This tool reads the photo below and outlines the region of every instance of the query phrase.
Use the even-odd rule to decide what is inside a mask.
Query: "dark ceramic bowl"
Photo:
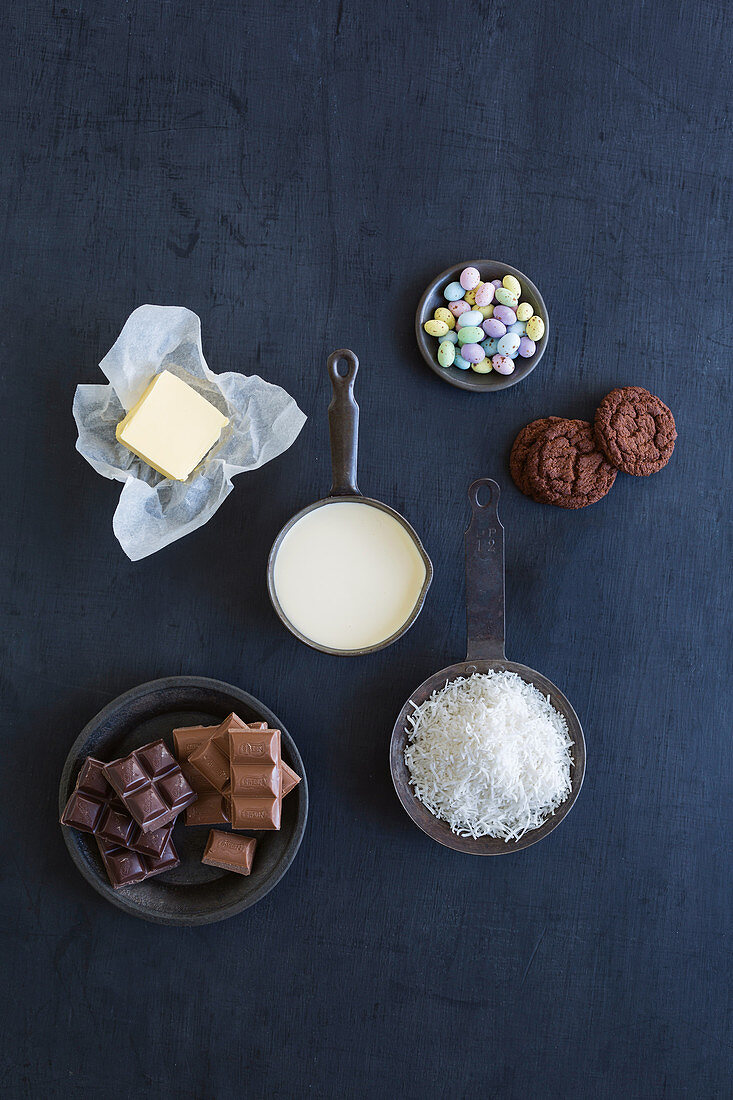
[[[524,380],[538,364],[546,349],[549,332],[549,320],[546,306],[538,289],[521,271],[507,264],[491,260],[468,260],[455,265],[442,272],[427,287],[421,298],[416,312],[415,325],[416,337],[419,349],[428,366],[442,379],[459,388],[475,392],[489,392],[508,388]],[[438,340],[425,332],[423,325],[432,318],[436,308],[449,305],[442,294],[445,288],[451,281],[457,281],[461,272],[468,266],[478,269],[484,283],[508,274],[515,275],[522,287],[521,300],[531,303],[535,314],[544,321],[545,329],[543,336],[537,343],[535,354],[527,360],[519,357],[515,360],[515,371],[510,376],[500,375],[495,370],[483,376],[471,370],[462,370],[456,367],[443,368],[437,360]]]
[[[200,863],[211,826],[186,826],[183,813],[176,821],[172,840],[180,858],[179,866],[139,884],[114,890],[107,877],[93,836],[62,825],[63,836],[75,865],[90,885],[108,901],[132,915],[158,924],[196,926],[229,918],[259,901],[279,882],[294,860],[305,830],[308,808],[308,789],[303,763],[293,740],[273,712],[248,693],[223,682],[201,677],[177,676],[142,684],[113,700],[84,728],[69,752],[61,778],[59,793],[59,816],[69,798],[84,759],[89,756],[108,762],[162,736],[173,751],[171,733],[174,728],[192,725],[216,725],[233,710],[245,721],[266,721],[271,728],[281,729],[282,758],[301,776],[301,781],[282,803],[281,830],[256,832],[258,842],[251,875],[244,876]]]

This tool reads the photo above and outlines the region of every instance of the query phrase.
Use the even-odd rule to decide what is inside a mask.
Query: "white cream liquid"
[[[426,577],[425,564],[413,540],[403,526],[389,514],[365,503],[336,501],[309,512],[286,533],[276,555],[273,574],[274,588],[282,611],[293,626],[305,636],[320,645],[339,650],[363,649],[384,641],[402,627],[414,609]]]

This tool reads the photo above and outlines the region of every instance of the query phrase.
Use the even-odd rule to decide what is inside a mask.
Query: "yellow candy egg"
[[[482,315],[485,320],[493,316],[494,308],[494,303],[491,303],[490,305],[482,307],[475,307]]]
[[[521,321],[526,322],[533,316],[533,307],[527,302],[520,302],[516,311],[518,320]]]
[[[471,369],[475,372],[481,374],[487,374],[492,371],[492,364],[489,358],[485,357],[479,364],[472,364]]]
[[[443,322],[447,325],[449,330],[452,330],[456,324],[456,319],[447,307],[438,307],[434,313],[434,319]]]
[[[467,291],[464,295],[464,299],[472,308],[475,306],[476,294],[478,289],[482,284],[480,282],[477,286],[472,289]]]
[[[521,286],[518,280],[512,275],[508,274],[503,277],[502,282],[503,287],[519,297],[521,293]]]
[[[535,315],[527,320],[526,335],[535,343],[541,339],[544,335],[545,327],[543,320],[539,317]]]
[[[444,336],[449,330],[446,321],[433,319],[425,322],[424,327],[425,331],[430,335],[436,337]]]

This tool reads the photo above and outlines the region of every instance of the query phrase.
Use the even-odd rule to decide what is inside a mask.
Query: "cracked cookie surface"
[[[577,509],[596,502],[608,493],[615,480],[617,471],[597,447],[591,425],[586,421],[557,418],[548,424],[529,449],[524,464],[524,479],[531,495],[537,500],[568,509]]]
[[[635,476],[647,476],[660,470],[670,459],[677,435],[674,418],[668,407],[655,395],[640,387],[629,386],[615,389],[605,396],[596,410],[594,425],[596,441],[610,462],[620,470]]]
[[[524,466],[529,452],[532,446],[539,438],[550,424],[560,419],[556,417],[548,417],[535,420],[521,429],[514,441],[509,457],[510,472],[513,480],[522,493],[528,496],[532,496],[532,492],[527,485]]]

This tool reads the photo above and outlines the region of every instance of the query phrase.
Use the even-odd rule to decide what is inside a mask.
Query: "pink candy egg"
[[[515,371],[515,365],[512,359],[507,356],[497,354],[492,357],[492,366],[494,370],[503,375],[509,375]]]
[[[476,292],[475,299],[475,303],[477,307],[485,307],[492,303],[494,296],[495,288],[492,283],[483,283]]]
[[[524,358],[529,358],[535,353],[536,347],[535,342],[526,336],[522,336],[520,340],[518,352]]]
[[[504,324],[507,328],[516,322],[516,314],[511,308],[503,305],[497,305],[494,309],[493,318],[497,319]]]
[[[453,315],[456,319],[460,317],[462,313],[470,310],[471,306],[463,299],[457,301],[449,302],[448,307]]]
[[[494,316],[494,317],[487,319],[483,322],[482,327],[487,336],[493,338],[499,338],[506,334],[507,329],[505,324]]]
[[[461,354],[465,360],[471,363],[476,364],[482,361],[485,357],[484,349],[478,344],[474,343],[465,343],[461,350]]]
[[[459,281],[464,290],[469,291],[476,287],[480,281],[480,275],[477,269],[472,267],[468,267],[461,272]]]

